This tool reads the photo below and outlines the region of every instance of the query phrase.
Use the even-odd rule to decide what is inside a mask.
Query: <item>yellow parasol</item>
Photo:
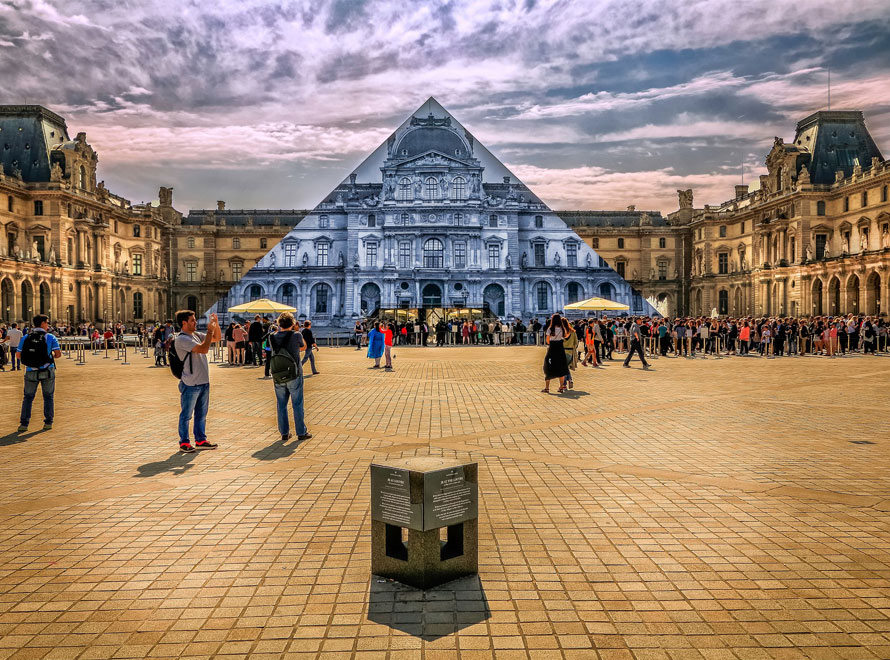
[[[624,311],[629,310],[629,306],[624,304],[599,297],[592,297],[592,298],[566,305],[563,309],[568,310],[581,310],[604,311]]]
[[[272,314],[286,312],[296,312],[296,308],[269,300],[269,299],[262,298],[257,300],[237,305],[228,309],[228,313],[239,314]]]

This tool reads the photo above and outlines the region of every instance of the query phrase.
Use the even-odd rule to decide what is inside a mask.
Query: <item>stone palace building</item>
[[[679,191],[679,208],[665,217],[654,211],[550,211],[521,182],[506,179],[501,165],[453,120],[442,148],[463,164],[419,163],[415,142],[394,144],[410,133],[441,131],[447,115],[439,109],[395,133],[376,181],[349,177],[316,210],[227,210],[223,201],[213,210],[191,210],[185,217],[173,207],[173,189],[161,187],[156,203],[135,204],[109,191],[97,176],[98,156],[80,132],[71,140],[64,118],[40,106],[0,106],[0,319],[21,321],[42,310],[57,322],[158,320],[185,306],[203,312],[225,297],[224,306],[259,292],[293,303],[308,318],[324,307],[346,319],[378,307],[400,309],[484,308],[495,314],[541,315],[575,298],[609,292],[642,312],[645,298],[662,301],[670,314],[740,314],[885,313],[890,293],[890,171],[857,111],[817,112],[799,122],[793,141],[776,138],[757,191],[738,185],[731,200],[694,208],[692,190]],[[435,190],[425,181],[448,172],[453,188]],[[241,281],[257,265],[263,281]],[[459,169],[464,180],[463,192],[452,193]],[[473,172],[480,172],[479,196],[474,192]],[[305,217],[307,226],[282,242]],[[289,282],[278,276],[286,267],[295,278]],[[433,243],[423,250],[430,237],[442,242],[441,254]],[[319,283],[329,285],[319,302]],[[379,273],[367,270],[375,258]],[[426,167],[431,175],[416,181]]]

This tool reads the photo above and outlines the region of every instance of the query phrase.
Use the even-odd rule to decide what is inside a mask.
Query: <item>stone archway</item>
[[[21,287],[21,318],[30,324],[33,315],[34,307],[34,296],[32,284],[27,280],[23,280]]]
[[[829,282],[828,289],[828,303],[826,313],[830,315],[835,316],[841,312],[840,281],[837,276],[833,276]]]
[[[823,305],[823,299],[824,289],[822,280],[819,278],[815,278],[812,287],[811,296],[812,294],[812,306],[811,311],[814,316],[821,316],[824,314]]]
[[[6,322],[11,322],[15,316],[15,289],[11,279],[4,278],[0,287],[0,313]]]
[[[499,284],[491,283],[484,288],[483,295],[483,304],[494,316],[501,317],[505,316],[505,293],[503,288]]]
[[[379,286],[371,281],[362,286],[360,293],[360,313],[364,316],[372,315],[376,310],[380,308],[381,300],[381,291]]]
[[[868,275],[866,282],[866,290],[865,313],[869,315],[879,315],[881,312],[881,279],[880,274],[874,271]]]
[[[847,279],[845,295],[846,308],[845,312],[848,313],[858,314],[860,309],[860,278],[854,274]]]

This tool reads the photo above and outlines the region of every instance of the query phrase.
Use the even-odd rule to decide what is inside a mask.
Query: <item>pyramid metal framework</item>
[[[591,249],[540,199],[432,97],[423,104],[252,268],[210,311],[225,313],[227,307],[263,297],[297,307],[299,318],[310,319],[318,326],[351,328],[356,319],[372,316],[424,320],[432,326],[439,318],[499,317],[503,320],[541,318],[563,309],[566,304],[597,295],[629,305],[631,314],[656,315],[656,311]]]

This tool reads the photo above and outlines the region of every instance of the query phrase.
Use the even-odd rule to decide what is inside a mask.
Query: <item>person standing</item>
[[[311,321],[305,320],[302,332],[303,339],[305,344],[305,355],[301,362],[301,366],[309,360],[313,376],[320,373],[316,368],[314,352],[318,350],[311,328]]]
[[[382,330],[384,342],[385,369],[391,371],[393,370],[392,363],[392,350],[395,326],[391,324]]]
[[[23,362],[27,368],[24,377],[24,392],[18,432],[24,432],[28,430],[33,402],[39,383],[41,387],[44,403],[44,423],[43,430],[52,430],[54,415],[55,359],[61,357],[61,350],[57,338],[48,331],[48,316],[40,314],[33,318],[33,326],[28,335],[21,337],[17,347],[15,356],[19,363],[19,370]]]
[[[18,323],[13,323],[7,332],[7,336],[6,340],[12,355],[11,364],[12,364],[11,371],[21,370],[21,364],[18,360],[17,353],[17,349],[23,337],[23,332],[18,327]]]
[[[302,363],[299,356],[301,351],[307,348],[302,333],[294,331],[296,323],[291,312],[283,312],[278,319],[279,331],[269,335],[268,341],[272,349],[271,356],[268,361],[271,365],[271,371],[275,384],[278,429],[281,435],[281,441],[286,442],[294,436],[290,433],[287,406],[290,400],[294,418],[294,429],[300,442],[312,438],[305,423]]]
[[[356,346],[356,350],[360,351],[362,347],[362,340],[364,332],[363,324],[360,320],[356,320],[354,328],[354,339]]]
[[[181,310],[176,312],[176,321],[182,331],[175,337],[173,345],[177,357],[183,365],[179,388],[181,396],[181,409],[178,428],[181,453],[193,453],[197,449],[207,450],[216,449],[218,445],[208,441],[206,435],[206,418],[209,407],[209,367],[206,355],[209,351],[212,343],[220,339],[221,335],[216,314],[211,314],[206,335],[197,331],[197,321],[194,310]],[[191,445],[189,437],[189,423],[194,415],[194,426],[195,446]]]
[[[258,366],[263,366],[263,355],[262,346],[264,335],[264,330],[260,315],[256,314],[254,321],[248,326],[248,340],[250,343],[251,355],[250,359],[252,364]]]
[[[372,368],[380,368],[380,361],[384,353],[384,333],[381,331],[383,323],[377,322],[368,333],[368,348],[367,357],[376,361]]]
[[[627,331],[627,336],[629,344],[628,353],[623,364],[624,367],[629,368],[629,363],[635,351],[638,354],[645,370],[650,366],[646,360],[642,347],[642,337],[639,326],[635,318],[632,320],[628,321],[625,327]]]
[[[560,385],[557,393],[563,393],[566,389],[565,381],[569,370],[564,347],[564,342],[569,332],[568,322],[557,313],[551,317],[544,335],[544,342],[548,347],[543,366],[545,385],[541,392],[550,393],[549,387],[551,379],[559,379]]]

